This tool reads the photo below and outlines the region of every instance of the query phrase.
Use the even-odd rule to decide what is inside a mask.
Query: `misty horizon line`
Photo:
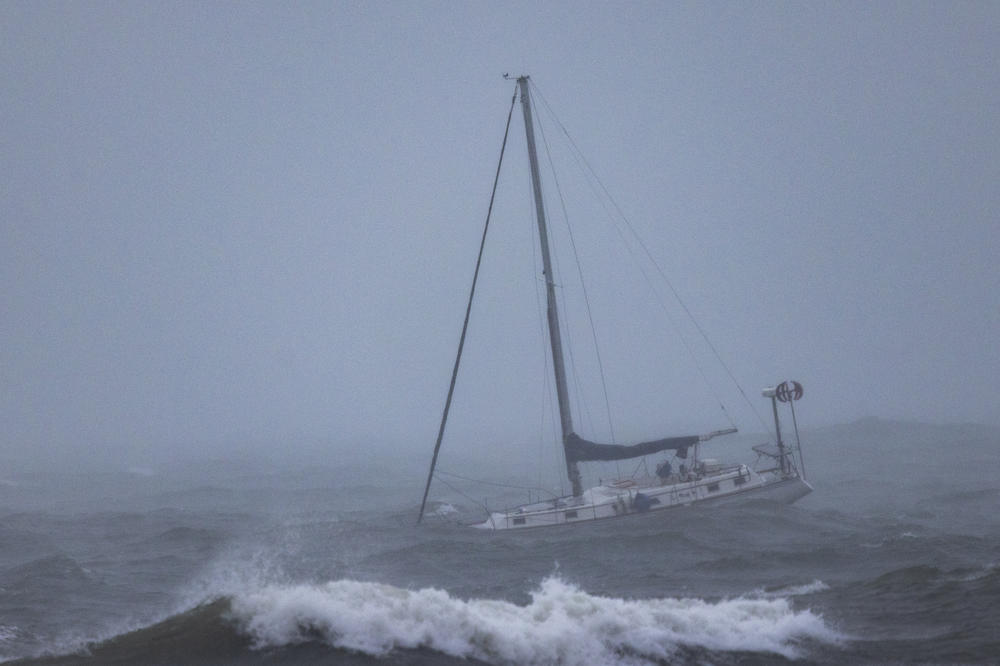
[[[314,461],[317,456],[332,456],[323,466],[358,465],[368,456],[396,455],[408,464],[430,458],[433,442],[431,435],[426,436],[426,450],[419,448],[419,438],[404,439],[396,435],[376,434],[329,435],[296,433],[264,435],[235,434],[227,437],[181,443],[164,455],[161,442],[149,442],[149,449],[107,448],[107,442],[93,443],[101,448],[89,451],[67,451],[58,460],[45,455],[37,456],[7,454],[6,461],[8,468],[19,466],[35,469],[38,462],[56,468],[88,461],[98,467],[106,469],[113,460],[120,463],[112,467],[127,469],[198,462],[224,464],[269,462],[279,466],[283,464]],[[805,425],[799,424],[799,432],[805,439],[811,434],[822,434],[841,429],[856,429],[877,427],[954,429],[971,428],[988,431],[1000,431],[1000,425],[978,422],[936,422],[868,415],[851,420]],[[546,439],[519,436],[465,437],[458,433],[451,438],[452,446],[448,447],[449,437],[445,436],[445,449],[462,457],[476,454],[476,450],[453,447],[463,442],[498,454],[496,447],[504,444],[523,445],[535,440],[543,443]],[[728,436],[728,440],[759,438],[773,439],[773,431],[741,430]],[[793,433],[793,425],[782,415],[782,433],[785,438]]]

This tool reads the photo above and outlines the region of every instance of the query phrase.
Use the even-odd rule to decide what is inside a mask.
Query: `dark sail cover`
[[[678,458],[686,458],[688,448],[698,443],[700,439],[698,435],[667,438],[630,445],[621,445],[599,444],[585,440],[574,433],[570,433],[566,438],[564,443],[567,460],[571,462],[592,461],[606,461],[628,459],[651,454],[666,450],[676,450]]]

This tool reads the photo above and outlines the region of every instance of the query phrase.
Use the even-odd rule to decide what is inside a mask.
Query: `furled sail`
[[[574,433],[570,433],[565,439],[564,446],[567,459],[572,462],[624,460],[651,454],[666,450],[676,450],[678,458],[686,458],[688,448],[698,443],[702,439],[698,435],[666,438],[630,445],[616,445],[596,443],[583,439]]]

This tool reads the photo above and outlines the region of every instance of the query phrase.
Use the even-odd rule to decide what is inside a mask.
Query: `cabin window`
[[[734,486],[740,486],[745,484],[746,482],[746,478],[742,475],[737,477],[733,479]]]
[[[565,513],[565,517],[566,519],[577,518],[578,515],[576,510],[571,510],[573,511],[566,511]]]
[[[709,492],[715,492],[719,491],[719,485],[718,483],[714,483],[707,486],[708,493]]]
[[[513,519],[513,524],[516,525],[524,525],[526,521],[524,517],[516,517],[514,518]]]

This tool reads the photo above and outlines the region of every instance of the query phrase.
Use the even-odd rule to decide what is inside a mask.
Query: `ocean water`
[[[790,506],[761,502],[725,507],[686,507],[658,516],[515,534],[494,534],[458,528],[450,521],[477,515],[463,488],[434,485],[431,520],[414,525],[427,459],[402,456],[334,463],[242,459],[180,462],[169,466],[77,472],[0,471],[0,659],[19,664],[544,664],[997,663],[1000,652],[1000,429],[978,426],[935,426],[873,420],[803,433],[806,469],[816,492]],[[738,439],[722,457],[752,461]],[[507,472],[493,468],[488,478],[507,479]]]

